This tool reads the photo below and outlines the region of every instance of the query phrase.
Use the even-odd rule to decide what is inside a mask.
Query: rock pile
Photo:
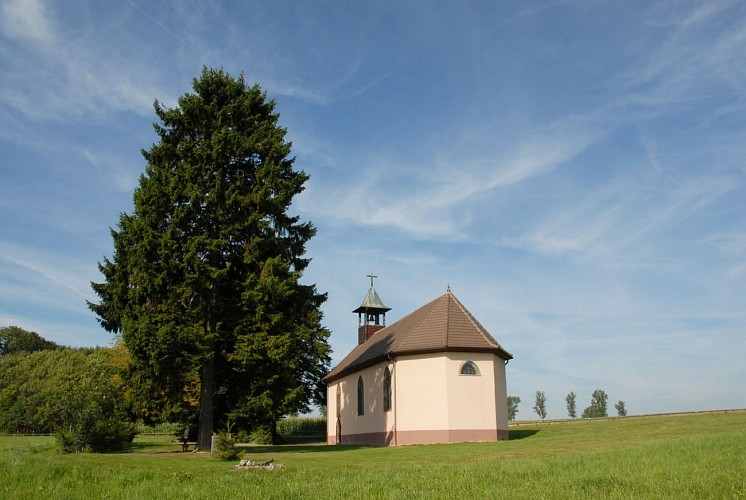
[[[273,470],[277,468],[282,468],[285,466],[282,464],[274,463],[273,459],[266,462],[255,462],[251,460],[241,460],[238,465],[234,466],[234,469],[239,470],[250,469],[254,469]]]

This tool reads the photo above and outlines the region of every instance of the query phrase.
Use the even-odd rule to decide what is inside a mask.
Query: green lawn
[[[65,455],[57,454],[53,437],[0,437],[0,498],[10,498],[468,498],[746,498],[746,412],[676,416],[659,416],[527,425],[511,429],[511,440],[506,442],[378,448],[346,446],[305,445],[245,448],[243,456],[259,462],[273,458],[286,466],[282,469],[234,471],[231,462],[221,462],[208,455],[176,452],[177,447],[168,443],[170,437],[144,437],[136,439],[130,452],[104,455]]]

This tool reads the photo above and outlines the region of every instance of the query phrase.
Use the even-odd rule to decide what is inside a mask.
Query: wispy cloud
[[[132,192],[138,183],[140,169],[140,165],[132,166],[132,162],[125,158],[118,158],[107,152],[95,152],[89,148],[84,148],[81,153],[85,159],[99,171],[111,179],[120,190],[126,192]]]
[[[746,61],[746,53],[743,49],[746,41],[746,27],[741,16],[728,16],[735,10],[741,10],[743,5],[738,2],[708,2],[690,11],[684,10],[682,16],[678,18],[671,16],[671,9],[661,5],[649,7],[647,18],[650,24],[666,24],[666,38],[660,43],[649,48],[643,63],[631,69],[628,75],[628,82],[637,90],[628,95],[629,102],[636,102],[643,105],[660,105],[686,101],[697,101],[721,95],[724,90],[742,92],[746,89],[746,72],[742,69]]]
[[[0,24],[3,34],[9,38],[24,40],[45,44],[52,42],[55,37],[51,24],[47,16],[43,2],[39,0],[8,0],[0,4]]]
[[[417,237],[462,238],[469,207],[483,200],[484,196],[494,191],[527,181],[547,173],[576,157],[596,141],[601,133],[588,127],[581,127],[572,119],[547,126],[535,127],[519,136],[517,142],[511,144],[496,133],[478,129],[463,134],[461,140],[433,152],[429,163],[421,165],[392,165],[386,160],[372,158],[362,167],[363,174],[352,179],[353,185],[343,184],[333,185],[315,192],[304,201],[304,210],[347,224],[393,227]],[[343,211],[337,209],[340,205],[348,208]],[[371,192],[377,195],[370,200]]]
[[[681,266],[680,256],[688,254],[682,246],[696,245],[695,241],[682,241],[680,236],[674,240],[672,235],[680,232],[712,204],[737,188],[728,177],[696,177],[678,184],[668,183],[665,178],[649,177],[634,168],[631,175],[616,180],[586,195],[577,203],[567,199],[568,204],[549,214],[535,227],[527,231],[515,241],[504,240],[503,244],[554,255],[569,254],[583,260],[594,260],[604,266],[617,267],[654,267],[658,269],[667,265]]]
[[[387,78],[387,74],[381,74],[365,80],[356,80],[356,68],[348,68],[348,72],[339,79],[318,81],[311,84],[307,83],[293,82],[283,79],[266,78],[264,87],[270,90],[273,95],[294,97],[318,105],[329,106],[341,101],[353,98],[363,94]]]
[[[183,39],[173,31],[165,24],[159,20],[138,4],[132,0],[126,0],[128,4],[134,8],[139,12],[146,18],[160,29],[167,34],[172,38],[182,44],[186,45],[185,39]]]
[[[52,254],[40,255],[39,251],[34,248],[23,247],[10,243],[0,241],[0,257],[17,269],[32,273],[25,279],[34,280],[40,278],[46,285],[48,295],[53,295],[50,289],[57,289],[61,291],[63,296],[72,293],[79,299],[85,299],[91,296],[88,284],[80,271],[80,263],[67,262],[67,266],[63,267],[59,265],[59,257]]]
[[[86,37],[72,38],[69,32],[56,29],[55,11],[48,5],[38,1],[15,1],[3,3],[2,33],[6,37],[15,39],[18,47],[24,54],[23,58],[3,58],[4,70],[0,82],[0,102],[35,120],[65,120],[75,117],[89,119],[103,116],[110,112],[125,111],[143,115],[151,112],[154,96],[168,96],[154,82],[152,78],[127,60],[124,54],[106,54],[100,48],[85,45]]]

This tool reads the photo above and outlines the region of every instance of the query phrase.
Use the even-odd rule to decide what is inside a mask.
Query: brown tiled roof
[[[512,359],[512,355],[503,348],[471,314],[452,293],[449,289],[446,293],[378,332],[366,342],[354,348],[323,380],[328,383],[343,376],[384,360],[388,357],[404,354],[453,351],[468,351],[491,352],[506,360]]]

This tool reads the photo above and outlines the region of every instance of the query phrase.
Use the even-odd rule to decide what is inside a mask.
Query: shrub
[[[249,442],[256,444],[265,445],[269,445],[273,444],[273,437],[272,433],[270,429],[266,427],[256,427],[249,435]]]
[[[214,456],[221,460],[234,460],[238,458],[239,454],[232,436],[229,432],[221,432],[217,434],[216,441],[216,449]]]
[[[55,382],[55,388],[57,392],[54,431],[63,452],[103,452],[120,450],[136,436],[136,427],[128,421],[123,400],[121,396],[122,391],[114,369],[109,363],[109,351],[97,350],[88,354],[81,352],[68,358],[64,366],[65,372],[61,371]]]
[[[63,453],[98,452],[106,452],[122,450],[126,443],[131,443],[137,432],[135,426],[128,422],[111,418],[102,418],[104,419],[79,421],[70,426],[59,426],[55,432],[55,437]]]
[[[237,443],[247,443],[251,442],[251,437],[249,432],[245,430],[241,430],[234,434],[234,441]]]
[[[0,431],[40,432],[54,432],[62,452],[109,451],[121,449],[134,438],[137,429],[129,422],[124,396],[125,390],[119,367],[113,362],[116,353],[109,348],[86,349],[61,348],[54,350],[43,350],[31,353],[20,352],[0,357],[0,406],[3,410],[0,414]]]

